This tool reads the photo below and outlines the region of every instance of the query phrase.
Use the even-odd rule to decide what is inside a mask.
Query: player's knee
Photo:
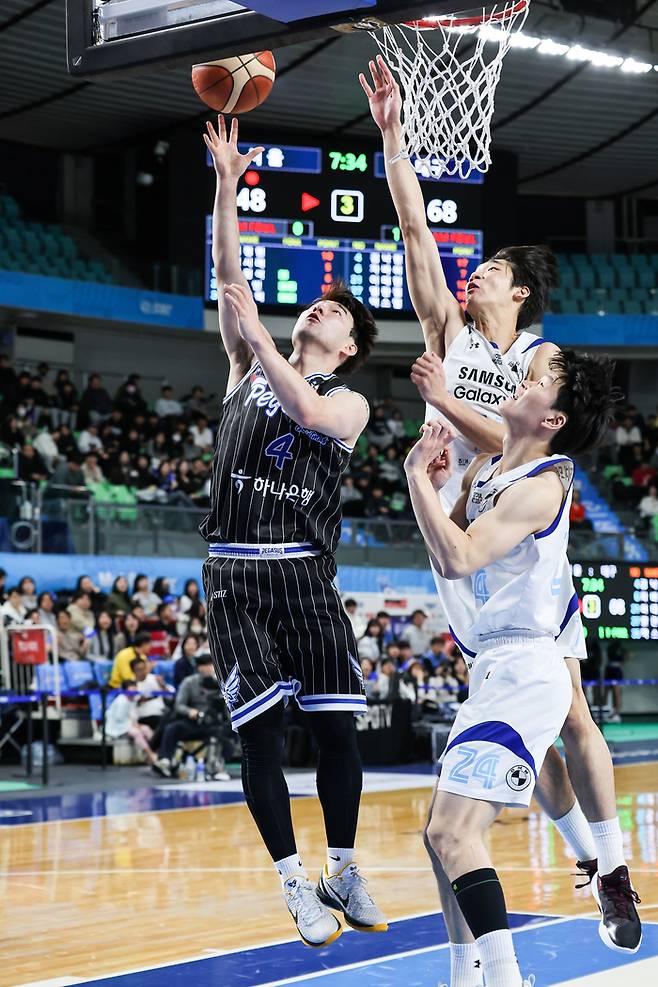
[[[358,748],[356,727],[353,714],[348,712],[313,712],[308,720],[316,743],[320,751],[325,755],[358,755]]]
[[[562,729],[562,735],[565,740],[577,739],[596,727],[592,719],[586,697],[581,687],[575,685],[573,689],[572,701],[570,709]]]
[[[435,813],[429,821],[424,832],[424,843],[427,850],[437,856],[445,867],[456,854],[461,844],[461,834],[452,828],[449,820],[440,813]]]

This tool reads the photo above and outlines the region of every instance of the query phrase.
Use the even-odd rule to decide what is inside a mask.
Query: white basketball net
[[[386,25],[370,31],[386,60],[398,77],[403,91],[403,135],[400,156],[419,158],[420,170],[437,177],[444,173],[465,178],[474,170],[485,173],[490,165],[491,118],[494,110],[494,98],[504,59],[512,43],[514,35],[521,30],[528,14],[529,2],[509,2],[483,8],[472,18],[454,17],[428,18],[408,24]]]

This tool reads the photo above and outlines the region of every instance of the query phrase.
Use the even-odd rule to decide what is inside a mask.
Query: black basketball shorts
[[[208,633],[210,649],[235,730],[276,703],[294,696],[303,711],[350,711],[361,714],[367,710],[363,681],[353,629],[334,584],[335,564],[330,556],[271,559],[209,557],[203,565],[203,579],[208,616]]]

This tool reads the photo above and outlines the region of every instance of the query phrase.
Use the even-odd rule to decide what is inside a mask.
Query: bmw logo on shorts
[[[515,791],[521,791],[527,788],[531,781],[531,772],[525,765],[515,765],[506,773],[506,781],[509,787]]]

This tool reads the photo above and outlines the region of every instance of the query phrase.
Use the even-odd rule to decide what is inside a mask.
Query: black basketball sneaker
[[[632,886],[627,866],[621,865],[610,874],[604,876],[598,875],[591,885],[593,895],[601,912],[599,931],[600,938],[607,947],[615,951],[628,954],[636,953],[640,947],[642,939],[642,931],[641,922],[635,906],[641,900]]]

